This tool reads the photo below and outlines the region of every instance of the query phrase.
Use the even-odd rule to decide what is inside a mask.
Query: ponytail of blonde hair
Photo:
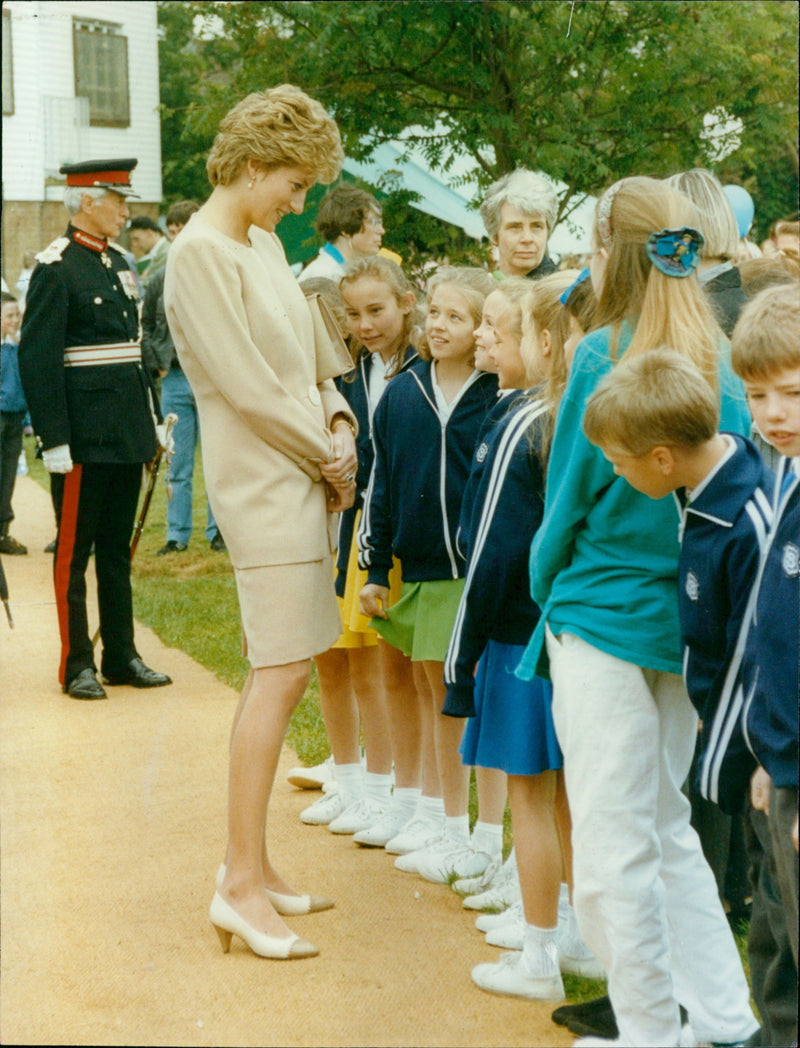
[[[661,181],[645,177],[635,177],[624,180],[614,194],[609,216],[611,238],[595,322],[596,327],[612,326],[611,357],[616,358],[623,321],[636,325],[625,356],[633,357],[657,346],[674,346],[695,364],[716,391],[718,387],[718,356],[725,337],[718,325],[695,275],[681,278],[666,275],[651,265],[644,246],[651,233],[688,226],[698,228],[698,217],[694,205],[681,193]],[[599,230],[595,227],[596,244],[601,244]]]

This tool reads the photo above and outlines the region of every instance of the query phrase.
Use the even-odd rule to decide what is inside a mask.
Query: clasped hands
[[[356,490],[355,479],[358,463],[354,437],[350,425],[343,421],[335,422],[332,431],[332,459],[319,467],[327,488],[328,511],[333,512],[341,512],[351,507],[354,503]]]

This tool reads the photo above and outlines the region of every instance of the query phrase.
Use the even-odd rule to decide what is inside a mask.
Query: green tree
[[[787,156],[797,134],[797,4],[792,2],[705,0],[582,0],[488,0],[445,2],[423,0],[274,2],[160,4],[167,65],[162,91],[167,110],[186,127],[167,124],[165,155],[179,152],[202,127],[206,134],[227,105],[248,91],[288,80],[308,89],[335,113],[349,154],[363,158],[377,142],[398,137],[412,127],[429,161],[447,173],[456,157],[471,157],[483,184],[519,165],[541,169],[566,185],[560,215],[567,215],[583,193],[596,193],[616,178],[635,173],[661,175],[710,162],[701,134],[704,115],[722,106],[727,115],[741,122],[738,147],[725,161],[733,177],[750,180],[749,190],[758,198],[760,173],[756,164]],[[187,31],[198,14],[214,25],[214,37],[206,41]]]

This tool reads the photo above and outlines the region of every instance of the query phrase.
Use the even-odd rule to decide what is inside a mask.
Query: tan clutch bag
[[[307,299],[313,322],[316,360],[316,376],[318,384],[353,370],[355,365],[340,331],[339,326],[323,298],[318,294],[311,294]]]

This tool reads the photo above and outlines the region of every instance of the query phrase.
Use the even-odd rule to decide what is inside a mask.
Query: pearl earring
[[[253,183],[254,182],[250,181],[248,183],[248,189],[252,189],[253,187]]]

